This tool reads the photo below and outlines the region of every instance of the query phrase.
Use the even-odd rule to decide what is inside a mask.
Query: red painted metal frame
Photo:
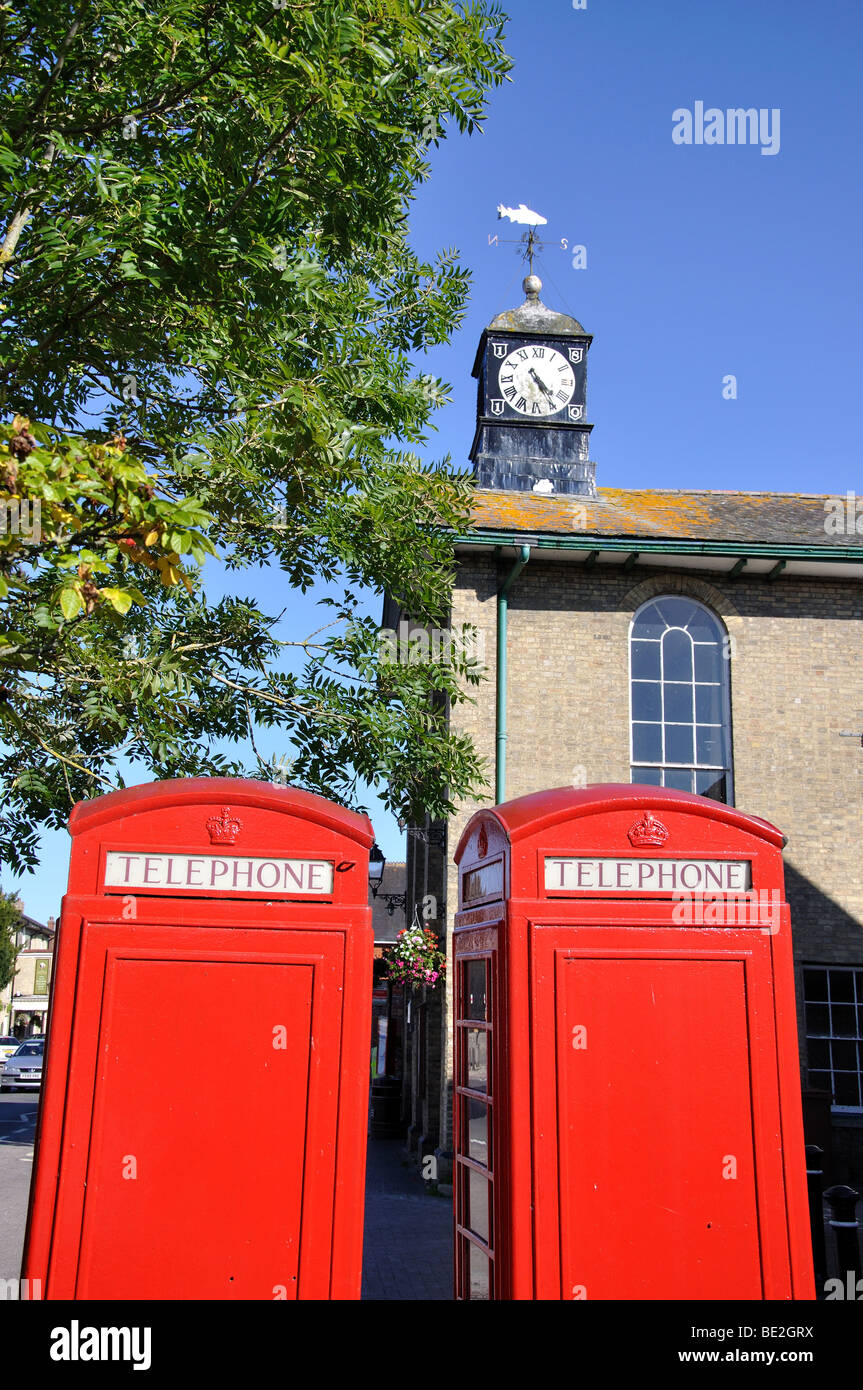
[[[558,983],[564,961],[611,961],[639,976],[631,962],[649,960],[680,962],[687,972],[711,965],[745,974],[745,988],[735,985],[740,1017],[736,1041],[738,1064],[733,1083],[723,1081],[721,1049],[712,1083],[736,1087],[737,1114],[750,1114],[755,1169],[747,1174],[757,1211],[752,1237],[749,1283],[722,1265],[696,1289],[672,1297],[746,1297],[810,1299],[814,1296],[803,1140],[790,916],[784,899],[783,834],[767,822],[699,796],[659,788],[618,784],[538,793],[476,814],[466,827],[455,855],[462,876],[501,854],[505,855],[503,899],[458,911],[454,932],[454,971],[462,957],[487,949],[497,961],[494,1017],[495,1052],[496,1298],[520,1300],[572,1298],[562,1282],[573,1241],[587,1257],[586,1213],[573,1208],[573,1179],[561,1181],[560,1154],[566,1155],[567,1109],[572,1103],[561,1066],[565,1009]],[[546,892],[543,873],[544,854],[617,858],[738,858],[752,861],[752,887],[780,905],[776,927],[754,925],[710,926],[681,923],[672,915],[677,904],[671,893],[577,892],[561,895]],[[634,849],[627,835],[644,811],[652,811],[670,833],[664,846]],[[666,1298],[661,1281],[634,1280],[621,1268],[616,1293],[600,1292],[601,1297]],[[618,1194],[625,1220],[638,1221],[638,1191]],[[650,1056],[638,1059],[643,1086],[651,1087]],[[465,1143],[456,1117],[456,1156]],[[693,1249],[704,1236],[693,1230]]]
[[[361,1276],[373,939],[368,896],[368,852],[374,837],[369,820],[303,791],[237,779],[188,779],[135,787],[75,806],[70,821],[73,843],[69,888],[63,904],[51,998],[51,1019],[22,1274],[48,1298],[359,1299]],[[247,857],[329,859],[335,867],[333,893],[317,900],[230,893],[172,897],[139,889],[120,896],[101,887],[105,845],[125,852],[168,846],[176,853],[229,853]],[[205,823],[225,805],[241,824],[234,846],[213,848]],[[140,1167],[136,1181],[117,1181],[126,1151]],[[192,1078],[164,1073],[165,1057],[181,1067],[185,1055]],[[274,1028],[286,1025],[289,1049],[273,1049]],[[173,999],[177,1038],[160,1009]],[[234,1131],[231,1090],[246,1132]],[[197,1018],[205,1031],[194,1048]]]
[[[455,1151],[457,1155],[454,1174],[454,1246],[456,1298],[460,1300],[470,1278],[469,1258],[463,1258],[472,1243],[489,1259],[489,1279],[493,1298],[498,1279],[495,1254],[499,1215],[498,1189],[494,1164],[494,1138],[497,1122],[497,1086],[503,1074],[498,1062],[498,1050],[492,1020],[495,1012],[494,1001],[498,989],[497,970],[497,953],[489,935],[475,941],[462,940],[455,980],[457,1018],[466,1020],[464,1026],[456,1021],[454,1055],[455,1077],[453,1092]],[[471,1090],[464,1079],[466,1069],[464,1030],[483,1026],[464,1012],[462,969],[468,961],[484,961],[486,968],[486,1003],[487,1073],[485,1094]],[[468,1181],[471,1169],[490,1184],[491,1196],[488,1215],[491,1225],[491,1241],[484,1242],[477,1238],[473,1225],[463,1222],[463,1183]],[[488,1165],[483,1165],[469,1155],[469,1136],[465,1134],[462,1102],[474,1097],[485,1104],[487,1124],[490,1128],[492,1144],[487,1153]]]

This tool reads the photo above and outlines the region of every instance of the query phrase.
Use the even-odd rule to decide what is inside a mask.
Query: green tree
[[[14,977],[17,952],[15,936],[22,923],[22,917],[15,895],[0,892],[0,992],[7,987]]]
[[[445,712],[480,676],[468,654],[405,665],[382,659],[376,622],[362,614],[361,593],[390,591],[420,623],[446,623],[453,568],[451,533],[468,518],[467,476],[419,457],[433,410],[449,389],[413,364],[426,347],[446,342],[463,315],[469,279],[450,249],[429,262],[416,256],[407,239],[407,207],[448,124],[472,133],[510,65],[502,47],[504,17],[493,3],[440,0],[130,0],[27,0],[0,8],[0,163],[5,181],[0,408],[9,421],[0,455],[0,590],[0,783],[0,855],[17,867],[35,861],[39,825],[64,821],[70,801],[119,783],[118,759],[131,758],[158,776],[276,770],[256,755],[255,727],[277,724],[291,741],[290,780],[351,803],[360,779],[371,781],[404,819],[446,813],[449,795],[478,790],[483,772],[469,741],[448,732]],[[231,569],[270,564],[302,593],[318,578],[340,585],[327,624],[291,652],[275,637],[273,619],[240,595],[208,603],[200,564],[214,548]],[[252,765],[218,755],[213,746],[222,738],[251,741]],[[48,521],[37,542],[14,522],[38,501]]]

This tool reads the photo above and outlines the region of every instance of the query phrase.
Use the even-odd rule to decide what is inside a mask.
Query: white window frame
[[[628,644],[630,780],[634,780],[634,769],[639,766],[659,769],[664,777],[666,771],[714,771],[726,777],[726,805],[734,806],[733,741],[732,736],[731,701],[730,641],[727,630],[720,616],[705,604],[686,594],[669,592],[655,595],[641,604],[633,615],[629,625]],[[633,664],[633,642],[638,620],[644,611],[655,604],[674,599],[681,600],[704,613],[717,628],[717,642],[729,655],[723,660],[722,701],[722,727],[727,735],[728,765],[700,763],[694,757],[691,763],[679,763],[655,762],[634,756]],[[693,756],[697,753],[697,731],[699,724],[695,702],[695,675],[693,666]],[[662,692],[665,683],[663,670],[660,665],[660,679],[654,682]],[[666,722],[664,718],[658,721],[663,732],[663,752]],[[678,627],[667,627],[665,631],[684,630]]]

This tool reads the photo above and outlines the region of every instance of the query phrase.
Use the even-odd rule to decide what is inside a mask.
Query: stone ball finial
[[[536,274],[530,274],[523,279],[523,289],[526,295],[530,297],[538,297],[542,287],[542,281]]]

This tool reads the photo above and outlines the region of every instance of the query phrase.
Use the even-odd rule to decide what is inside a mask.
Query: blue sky
[[[495,205],[525,203],[548,218],[548,249],[539,267],[545,302],[572,312],[596,336],[590,355],[588,400],[598,484],[607,486],[712,487],[750,490],[845,491],[859,478],[858,410],[862,356],[859,330],[861,302],[860,70],[863,57],[863,8],[853,0],[713,0],[588,0],[587,10],[574,11],[569,0],[510,3],[509,49],[516,61],[512,82],[494,97],[484,135],[443,145],[412,217],[417,247],[430,250],[442,240],[456,244],[475,275],[471,311],[454,344],[434,355],[434,365],[453,385],[453,405],[439,413],[439,445],[462,461],[472,438],[475,401],[470,369],[481,329],[496,312],[522,300],[515,248],[487,246],[489,233],[519,234],[496,220]],[[672,143],[672,112],[701,100],[706,107],[780,108],[781,143],[773,157],[752,146],[683,146]],[[573,271],[570,257],[551,243],[563,237],[587,247],[587,269]],[[738,399],[722,399],[724,375],[738,377]]]
[[[497,218],[496,205],[524,202],[547,218],[547,249],[537,265],[546,304],[573,313],[595,337],[589,360],[588,409],[599,486],[860,493],[861,311],[863,196],[861,192],[863,9],[858,0],[594,0],[576,11],[569,0],[510,0],[507,48],[516,61],[511,80],[492,97],[484,132],[468,140],[455,133],[432,154],[432,177],[419,191],[411,216],[414,245],[423,255],[453,245],[474,275],[470,310],[452,342],[416,364],[451,383],[451,403],[439,410],[427,452],[465,466],[474,428],[475,386],[470,373],[480,332],[493,315],[520,302],[523,269],[514,246],[488,245],[489,236],[519,237],[521,229]],[[758,145],[678,145],[672,140],[673,112],[698,103],[723,110],[740,107],[780,111],[778,153],[765,156]],[[275,612],[288,604],[283,636],[302,637],[322,621],[314,599],[285,593],[278,574],[260,572],[228,581]],[[57,912],[67,875],[68,836],[48,835],[41,870],[16,883],[30,913],[40,919]],[[389,859],[404,857],[404,837],[370,798],[378,838]],[[557,242],[586,246],[587,268],[576,270]],[[723,378],[737,378],[737,399],[723,399]],[[287,751],[265,738],[266,753]],[[224,587],[216,573],[210,591]]]

